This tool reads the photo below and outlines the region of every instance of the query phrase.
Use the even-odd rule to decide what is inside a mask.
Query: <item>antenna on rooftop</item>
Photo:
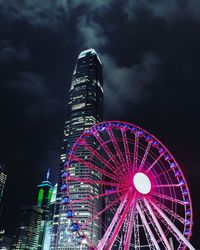
[[[47,174],[46,179],[48,182],[50,174],[50,169],[49,168]]]

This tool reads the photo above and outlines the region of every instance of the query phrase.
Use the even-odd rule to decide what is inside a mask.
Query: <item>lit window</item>
[[[85,103],[79,103],[81,104],[76,104],[72,106],[72,110],[75,110],[80,109],[84,107],[85,107]]]

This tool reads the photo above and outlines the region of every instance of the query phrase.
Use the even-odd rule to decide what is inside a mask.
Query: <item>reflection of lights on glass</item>
[[[151,188],[151,183],[148,177],[148,176],[143,173],[139,172],[134,175],[133,182],[135,187],[137,191],[143,194],[146,194],[150,192]]]

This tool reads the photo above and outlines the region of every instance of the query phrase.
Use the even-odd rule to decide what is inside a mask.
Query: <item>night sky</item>
[[[2,226],[6,228],[8,235],[13,233],[17,209],[21,205],[35,203],[36,186],[46,177],[47,168],[51,169],[51,180],[55,185],[63,133],[64,121],[68,90],[70,86],[73,69],[78,55],[81,51],[92,47],[97,51],[103,64],[105,104],[104,109],[104,116],[106,120],[119,120],[128,121],[140,126],[156,136],[166,145],[181,166],[190,187],[194,211],[194,222],[192,242],[196,248],[200,249],[199,239],[200,225],[200,198],[199,194],[200,164],[200,97],[200,0],[131,0],[127,1],[111,0],[68,0],[0,0],[0,162],[5,165],[8,173],[8,179],[5,192],[4,213],[1,219]]]

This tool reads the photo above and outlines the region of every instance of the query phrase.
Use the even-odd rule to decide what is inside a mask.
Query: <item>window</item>
[[[72,110],[75,110],[80,109],[84,107],[85,107],[85,103],[79,103],[81,104],[76,104],[72,106]]]

